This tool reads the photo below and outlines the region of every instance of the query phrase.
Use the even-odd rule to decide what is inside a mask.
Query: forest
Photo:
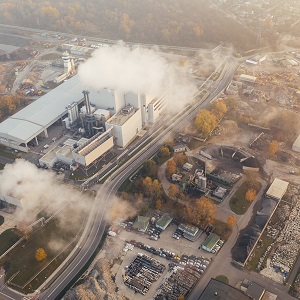
[[[126,0],[91,0],[87,1],[81,0],[76,1],[72,0],[61,1],[57,0],[48,1],[42,0],[8,0],[0,5],[0,18],[2,23],[57,31],[112,39],[121,39],[130,42],[173,45],[191,47],[212,47],[222,43],[227,46],[234,46],[236,50],[242,51],[262,46],[266,43],[260,40],[260,45],[257,45],[256,34],[240,23],[219,10],[212,8],[206,0]]]

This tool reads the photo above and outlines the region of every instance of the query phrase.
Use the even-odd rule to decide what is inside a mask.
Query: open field
[[[0,255],[1,255],[6,251],[16,242],[20,239],[21,235],[21,234],[17,229],[13,228],[5,231],[0,235]]]
[[[85,219],[86,214],[82,213],[80,217],[74,211],[73,218],[68,224],[63,224],[61,220],[57,217],[53,218],[47,223],[33,231],[28,237],[28,239],[23,241],[6,255],[0,262],[6,271],[6,281],[10,280],[9,284],[21,291],[28,293],[34,291],[59,265],[72,250],[76,239],[79,234]],[[38,248],[43,248],[48,256],[39,263],[35,258],[35,253]],[[71,211],[71,207],[67,206],[60,213],[59,217]],[[39,274],[36,278],[34,277]]]
[[[251,202],[250,202],[245,199],[245,195],[248,190],[248,189],[252,188],[256,190],[256,194],[258,193],[261,188],[261,183],[255,181],[252,186],[249,181],[246,181],[242,183],[242,184],[235,193],[233,197],[230,200],[230,207],[233,212],[239,215],[241,215],[245,213],[251,204]]]

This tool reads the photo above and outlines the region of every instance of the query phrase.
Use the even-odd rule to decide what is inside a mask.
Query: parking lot
[[[198,248],[202,244],[206,237],[204,232],[197,241],[191,242],[181,236],[178,240],[172,237],[177,228],[176,224],[172,224],[164,231],[162,231],[157,240],[151,239],[151,235],[134,231],[130,231],[122,230],[115,238],[129,242],[133,240],[137,243],[141,243],[147,246],[143,249],[136,246],[130,251],[125,252],[122,258],[122,262],[118,269],[116,276],[116,283],[127,298],[136,300],[145,299],[144,295],[135,292],[124,284],[124,277],[126,269],[139,253],[145,254],[166,266],[166,268],[158,279],[152,283],[146,295],[147,300],[153,298],[158,290],[162,295],[172,287],[177,291],[183,292],[190,288],[190,284],[197,281],[198,279],[208,266],[214,255]],[[190,276],[191,283],[187,284],[184,280],[180,280],[185,276]],[[183,270],[185,266],[190,266],[189,271]],[[174,262],[176,257],[180,257],[176,263]],[[176,297],[176,292],[174,292],[174,297]],[[169,252],[162,251],[164,249]],[[165,258],[169,255],[169,259]]]

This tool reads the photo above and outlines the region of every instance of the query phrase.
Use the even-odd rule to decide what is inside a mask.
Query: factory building
[[[72,155],[74,159],[75,162],[78,163],[83,166],[87,167],[100,157],[107,153],[107,152],[113,148],[114,145],[112,129],[111,127],[110,129],[103,133],[98,133],[90,139],[88,141],[77,148],[73,150]]]
[[[240,76],[240,80],[243,81],[251,83],[255,83],[257,78],[257,77],[244,74],[241,74]]]
[[[108,130],[111,128],[113,128],[115,144],[119,147],[126,147],[129,143],[136,135],[142,128],[142,119],[141,110],[137,109],[130,105],[127,105],[118,113],[108,120],[105,124],[106,129]]]
[[[275,178],[268,190],[267,189],[266,196],[269,198],[271,198],[279,201],[280,200],[282,199],[287,190],[289,183],[280,179],[276,178]]]

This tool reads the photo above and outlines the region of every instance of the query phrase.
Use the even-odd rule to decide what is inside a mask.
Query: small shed
[[[182,167],[184,170],[188,171],[192,171],[193,167],[193,165],[189,163],[185,163]]]
[[[170,215],[166,214],[165,214],[157,221],[156,226],[157,227],[163,230],[165,230],[172,221],[173,219]]]
[[[209,252],[212,252],[213,248],[215,247],[217,243],[220,239],[220,238],[217,234],[211,233],[206,239],[203,243],[202,245],[202,249]]]
[[[174,145],[173,148],[174,153],[182,152],[186,151],[186,146],[182,144],[177,144],[179,145]]]
[[[272,198],[276,200],[281,200],[285,193],[288,187],[289,183],[285,181],[275,178],[273,182],[267,191],[266,194],[267,197]]]
[[[199,229],[198,227],[188,224],[186,224],[180,223],[178,227],[178,229],[182,230],[185,233],[189,235],[194,236],[198,233]]]
[[[149,222],[150,218],[148,217],[142,216],[138,216],[132,227],[137,230],[141,232],[145,232],[146,231],[149,224]]]

